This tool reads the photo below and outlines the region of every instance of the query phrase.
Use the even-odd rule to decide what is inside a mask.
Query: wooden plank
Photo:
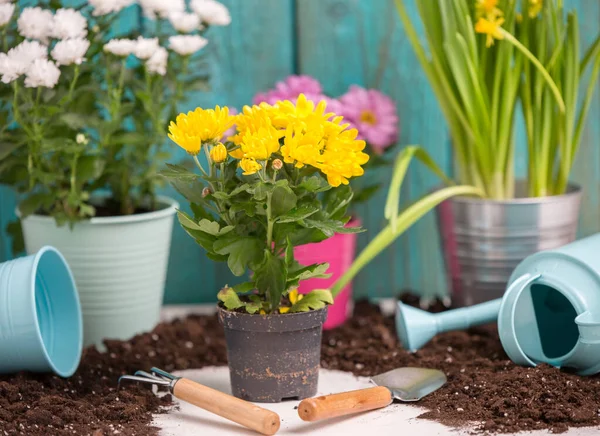
[[[186,101],[180,105],[183,112],[199,106],[210,107],[218,104],[231,106],[241,109],[243,105],[250,104],[253,96],[256,92],[270,88],[274,83],[293,72],[295,54],[293,40],[294,25],[293,20],[294,12],[292,0],[223,0],[233,16],[231,25],[226,27],[216,27],[208,32],[207,61],[211,78],[211,90],[207,92],[196,92],[186,95]],[[216,293],[224,284],[234,284],[242,280],[232,276],[225,264],[215,264],[206,257],[204,251],[175,223],[165,299],[165,303],[183,303],[216,301]],[[173,156],[170,163],[189,159],[184,151],[173,145]],[[170,187],[163,192],[174,197],[186,208],[184,200]]]
[[[377,2],[326,0],[318,2],[298,2],[298,26],[299,68],[301,73],[313,75],[322,82],[327,93],[334,96],[343,93],[351,83],[379,89],[392,97],[398,104],[400,120],[400,145],[418,143],[424,146],[448,173],[452,169],[451,148],[441,112],[401,27],[393,2],[385,0]],[[357,298],[397,295],[400,290],[409,288],[424,293],[443,293],[445,289],[445,278],[438,244],[435,217],[430,214],[374,261],[357,277],[354,288]],[[382,211],[391,169],[369,176],[383,181],[386,187],[374,197],[369,204],[360,208],[359,213],[368,231],[359,238],[359,250],[384,226]],[[405,203],[415,199],[440,183],[417,166],[411,169],[402,193]],[[416,19],[416,6],[410,5],[409,12]]]

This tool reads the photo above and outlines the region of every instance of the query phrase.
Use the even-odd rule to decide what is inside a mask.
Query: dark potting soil
[[[383,316],[376,307],[365,303],[358,303],[353,319],[340,328],[323,333],[322,367],[350,371],[357,375],[368,376],[403,366],[421,366],[441,369],[448,375],[448,384],[421,400],[418,404],[430,410],[420,417],[435,420],[456,428],[473,424],[474,433],[506,433],[537,429],[548,429],[559,433],[571,427],[600,425],[600,377],[581,377],[546,366],[527,368],[514,365],[505,354],[493,326],[440,335],[416,354],[410,354],[401,349],[397,340],[392,318]],[[151,333],[139,336],[127,342],[109,341],[107,353],[100,353],[94,349],[86,349],[78,372],[68,380],[48,375],[22,374],[0,377],[0,434],[41,435],[153,435],[159,430],[151,427],[152,414],[162,412],[170,403],[170,395],[158,399],[146,385],[127,383],[117,393],[116,386],[118,376],[154,366],[170,371],[226,364],[225,344],[222,329],[215,316],[192,316],[184,320],[160,325]],[[439,301],[431,308],[437,311],[445,309]],[[416,304],[418,300],[408,298],[409,303]]]

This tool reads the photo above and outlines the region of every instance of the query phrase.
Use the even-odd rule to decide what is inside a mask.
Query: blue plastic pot
[[[0,373],[11,373],[20,371],[47,372],[51,371],[62,377],[69,377],[76,371],[81,357],[83,341],[82,318],[79,300],[73,276],[64,258],[54,247],[45,246],[34,255],[16,259],[0,264]]]

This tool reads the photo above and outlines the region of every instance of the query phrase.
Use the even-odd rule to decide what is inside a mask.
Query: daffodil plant
[[[422,45],[414,25],[407,13],[404,0],[395,0],[405,31],[436,95],[448,123],[456,155],[461,182],[479,187],[489,199],[505,199],[514,197],[514,128],[515,111],[520,89],[529,139],[529,189],[532,196],[564,193],[564,191],[591,93],[588,86],[588,96],[578,120],[574,122],[578,83],[586,66],[594,62],[594,76],[589,80],[592,87],[597,73],[598,43],[594,44],[578,65],[578,38],[574,16],[567,27],[563,23],[561,1],[523,0],[418,0],[416,4],[424,27],[428,50]],[[560,181],[552,182],[557,175]]]
[[[314,103],[301,94],[295,103],[283,101],[244,108],[241,114],[231,117],[228,108],[200,109],[179,115],[169,128],[169,137],[188,152],[196,165],[196,171],[191,171],[183,166],[171,165],[162,173],[190,203],[192,215],[179,210],[178,218],[185,231],[203,247],[211,260],[226,262],[234,275],[241,276],[249,272],[249,280],[232,287],[226,286],[217,294],[225,309],[256,313],[277,313],[298,312],[322,308],[333,301],[329,290],[315,290],[301,298],[297,292],[299,281],[310,278],[327,276],[328,264],[300,265],[294,258],[294,246],[318,242],[339,233],[355,233],[361,229],[344,227],[350,217],[345,212],[353,196],[348,180],[363,174],[363,167],[370,157],[364,152],[365,142],[357,139],[357,130],[348,128],[340,117],[326,111],[326,102]],[[223,142],[224,133],[235,125],[236,133]],[[205,153],[204,164],[197,156]]]

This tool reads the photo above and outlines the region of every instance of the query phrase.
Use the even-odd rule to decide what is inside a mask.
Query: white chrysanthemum
[[[140,36],[135,42],[135,48],[133,53],[138,59],[145,60],[149,59],[159,48],[159,43],[158,38],[144,38]]]
[[[200,18],[197,14],[193,13],[179,12],[173,12],[169,14],[169,20],[176,31],[183,33],[189,33],[201,28]]]
[[[23,65],[23,73],[35,59],[47,59],[49,49],[38,41],[23,41],[18,45],[9,50],[8,55],[11,59]]]
[[[158,49],[146,63],[146,66],[149,72],[158,74],[164,76],[167,70],[168,52],[164,47],[159,47]]]
[[[165,19],[173,12],[185,12],[185,0],[139,0],[139,3],[146,17],[151,19],[155,19],[158,17]]]
[[[120,12],[124,8],[129,6],[135,2],[135,0],[87,0],[94,10],[92,15],[97,16],[107,15],[107,14]]]
[[[169,48],[171,49],[180,55],[184,56],[192,54],[204,47],[208,42],[208,40],[198,35],[178,35],[169,37]]]
[[[191,0],[190,5],[192,9],[200,18],[202,22],[210,25],[223,26],[229,25],[231,22],[231,17],[227,7],[215,0]]]
[[[129,39],[111,39],[108,43],[104,45],[103,50],[106,52],[111,53],[117,56],[125,57],[133,53],[136,47],[136,41]]]
[[[0,69],[1,81],[6,84],[8,84],[15,80],[22,75],[26,71],[22,64],[11,58],[5,53],[0,53]]]
[[[52,32],[53,15],[49,10],[45,10],[39,7],[29,7],[23,9],[17,21],[18,30],[20,35],[26,38],[38,40],[47,43],[48,39]]]
[[[61,9],[57,10],[53,18],[52,31],[52,37],[60,39],[64,39],[85,38],[87,35],[87,20],[80,12],[74,9]]]
[[[10,3],[3,3],[5,4],[0,4],[0,27],[2,27],[6,25],[11,19],[14,13],[15,5]]]
[[[52,88],[57,84],[60,77],[60,71],[53,61],[42,59],[36,59],[27,70],[25,80],[25,86],[34,88],[43,87]]]
[[[52,56],[58,65],[70,65],[74,64],[79,65],[84,62],[86,53],[90,45],[90,41],[84,38],[76,38],[72,39],[67,39],[57,42],[51,53]]]

